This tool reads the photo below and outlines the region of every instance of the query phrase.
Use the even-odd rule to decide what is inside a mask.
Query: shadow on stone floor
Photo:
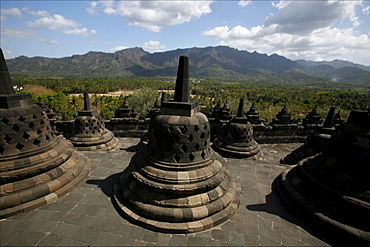
[[[123,150],[127,152],[136,152],[138,150],[138,146],[136,145],[126,148],[122,148],[119,150]]]
[[[90,179],[86,181],[87,184],[96,185],[98,186],[107,197],[112,197],[113,195],[113,187],[114,185],[118,180],[121,174],[121,172],[119,173],[117,173],[110,176],[105,179]]]
[[[299,216],[297,216],[286,207],[282,204],[278,196],[276,186],[276,178],[273,182],[272,187],[272,192],[266,196],[266,203],[246,205],[246,208],[251,211],[255,211],[264,212],[278,216],[284,220],[302,228],[304,230],[315,237],[329,244],[333,243],[326,238],[313,231],[308,225],[304,224],[299,220]]]

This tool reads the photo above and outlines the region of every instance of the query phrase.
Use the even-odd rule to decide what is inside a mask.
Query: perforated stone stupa
[[[300,215],[311,229],[326,237],[334,240],[337,244],[345,246],[352,245],[365,246],[370,244],[370,148],[370,112],[357,110],[352,110],[347,122],[339,126],[331,137],[323,152],[316,156],[300,163],[298,165],[284,171],[276,181],[278,192],[283,202]]]
[[[152,119],[149,129],[149,140],[147,146],[136,153],[131,160],[129,167],[124,171],[114,189],[114,197],[117,208],[129,221],[153,230],[169,233],[186,233],[200,231],[213,227],[229,219],[237,211],[241,187],[233,182],[232,176],[223,164],[223,159],[216,155],[210,147],[210,125],[206,116],[199,111],[198,101],[190,101],[188,56],[180,56],[174,100],[162,102],[161,113]]]
[[[260,148],[258,144],[253,137],[253,128],[251,124],[248,120],[246,116],[243,116],[244,112],[243,113],[244,100],[240,98],[240,101],[237,116],[232,118],[232,120],[226,124],[222,131],[222,135],[215,139],[214,144],[214,149],[221,154],[226,157],[245,158],[258,158],[258,153],[260,152]]]
[[[78,151],[86,151],[99,150],[106,151],[119,149],[119,142],[117,138],[115,138],[113,132],[112,132],[106,128],[103,120],[96,110],[91,108],[88,92],[84,92],[84,110],[78,110],[78,116],[75,121],[75,134],[69,139]]]
[[[31,95],[27,94],[14,94],[13,87],[11,81],[2,51],[1,50],[0,67],[1,71],[0,84],[0,218],[8,217],[18,213],[26,212],[46,204],[53,202],[76,187],[88,176],[90,169],[90,161],[83,154],[76,152],[71,144],[63,138],[57,137],[51,132],[51,128],[49,120],[45,112],[33,102]]]

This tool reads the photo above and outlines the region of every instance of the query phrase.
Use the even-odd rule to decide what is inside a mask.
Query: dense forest
[[[307,113],[311,111],[316,104],[320,114],[325,117],[330,107],[334,106],[341,111],[343,118],[347,117],[351,109],[370,109],[370,89],[351,87],[345,83],[312,82],[308,84],[290,83],[293,78],[287,77],[285,82],[283,79],[272,82],[266,79],[243,81],[232,80],[226,81],[192,79],[191,92],[192,98],[199,101],[202,112],[207,113],[220,100],[223,105],[227,100],[234,114],[240,98],[245,98],[245,112],[254,102],[259,109],[262,119],[266,122],[270,122],[285,104],[296,122],[301,122]],[[18,93],[30,92],[36,102],[39,97],[60,116],[66,115],[70,118],[75,118],[78,110],[83,107],[83,96],[73,96],[69,95],[86,91],[93,95],[92,104],[104,118],[109,119],[113,117],[115,109],[119,108],[124,100],[124,96],[99,96],[99,94],[121,90],[132,90],[133,94],[126,96],[130,106],[135,107],[140,116],[145,116],[147,111],[153,106],[156,99],[160,97],[159,90],[173,90],[175,86],[175,78],[165,77],[143,78],[137,77],[131,78],[75,77],[37,77],[21,75],[12,75],[13,84],[17,87]],[[167,98],[171,100],[171,93]]]

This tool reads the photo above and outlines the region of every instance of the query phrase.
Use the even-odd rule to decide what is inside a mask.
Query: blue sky
[[[224,45],[251,52],[255,51],[269,55],[276,53],[293,60],[302,59],[319,61],[324,60],[342,59],[370,66],[370,1],[339,1],[335,0],[305,1],[264,1],[260,0],[210,1],[152,1],[148,0],[140,1],[31,1],[1,0],[1,46],[7,59],[23,55],[27,56],[64,57],[95,51],[110,52],[133,47],[142,47],[145,51],[154,52],[172,50],[180,48],[201,47]]]

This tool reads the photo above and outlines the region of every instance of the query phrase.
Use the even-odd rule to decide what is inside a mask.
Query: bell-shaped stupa
[[[260,151],[260,147],[253,137],[253,128],[251,124],[248,120],[243,111],[244,104],[244,100],[240,98],[240,101],[237,116],[232,118],[232,120],[226,124],[222,132],[221,136],[215,139],[213,148],[222,155],[226,157],[243,158],[249,158],[256,159]]]
[[[337,127],[325,148],[321,153],[314,157],[301,162],[297,165],[284,171],[276,180],[277,190],[283,202],[302,217],[310,228],[328,239],[332,240],[335,245],[344,245],[369,246],[370,242],[370,146],[370,113],[366,111],[352,110],[347,122]]]
[[[38,106],[34,102],[30,94],[14,94],[13,88],[9,74],[2,51],[1,50],[0,65],[0,176],[0,218],[8,217],[20,213],[26,212],[41,206],[55,201],[60,197],[67,193],[83,182],[90,172],[90,160],[82,154],[75,151],[71,143],[62,138],[56,136],[52,133],[49,120],[45,112]]]
[[[321,119],[321,115],[319,114],[317,109],[317,105],[315,105],[311,112],[307,114],[305,119],[303,119],[303,125],[317,125],[322,123]]]
[[[96,110],[91,107],[89,96],[87,92],[84,92],[84,110],[78,110],[78,116],[75,121],[75,134],[69,139],[78,151],[91,151],[95,150],[110,151],[116,150],[120,147],[118,139],[114,137],[114,133],[107,129],[102,118]]]
[[[257,105],[256,107],[254,103],[253,103],[251,107],[248,112],[245,113],[245,115],[250,123],[253,124],[261,124],[262,122],[260,118],[260,113],[258,111]]]
[[[200,231],[213,227],[229,219],[237,210],[241,191],[240,186],[234,182],[231,175],[223,164],[224,160],[212,151],[210,147],[210,125],[206,116],[199,111],[198,101],[190,100],[188,56],[181,56],[178,69],[174,100],[162,102],[160,114],[154,117],[150,124],[149,131],[149,140],[147,146],[136,153],[132,158],[129,167],[122,174],[114,189],[114,195],[116,206],[127,219],[132,222],[153,230],[169,233],[186,233]]]

